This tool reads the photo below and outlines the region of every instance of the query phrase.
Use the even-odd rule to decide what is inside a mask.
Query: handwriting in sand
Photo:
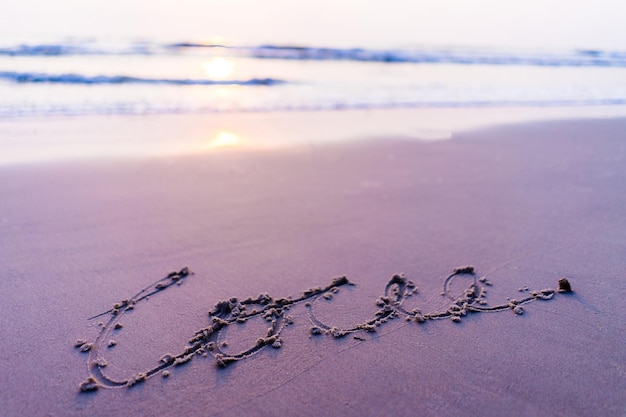
[[[442,293],[449,301],[447,308],[441,311],[423,312],[418,309],[408,310],[403,307],[403,302],[418,291],[414,283],[402,275],[393,275],[385,286],[384,294],[377,298],[375,303],[379,308],[371,319],[349,328],[340,328],[323,323],[314,315],[313,306],[320,297],[330,300],[344,285],[355,285],[344,276],[332,280],[327,286],[308,289],[295,298],[274,298],[267,294],[261,294],[255,298],[238,299],[234,297],[218,302],[209,314],[210,322],[207,326],[196,331],[183,350],[176,354],[164,354],[154,367],[122,379],[114,379],[106,374],[107,362],[103,354],[105,348],[113,348],[116,343],[112,338],[113,333],[121,331],[123,327],[119,319],[150,297],[163,291],[176,284],[180,284],[192,274],[187,267],[171,273],[146,287],[133,296],[115,303],[111,309],[90,318],[107,317],[106,323],[102,322],[99,333],[94,342],[78,339],[74,346],[81,352],[88,353],[87,363],[90,376],[79,385],[82,392],[94,391],[101,387],[131,387],[159,373],[164,377],[170,376],[169,368],[187,363],[196,356],[212,356],[220,367],[249,357],[267,347],[280,348],[283,342],[281,334],[284,327],[293,324],[293,319],[288,313],[289,309],[299,304],[305,304],[311,324],[310,331],[311,336],[326,335],[338,338],[353,334],[356,340],[366,340],[357,334],[363,332],[374,332],[393,318],[403,318],[408,322],[422,323],[432,320],[449,319],[458,323],[467,315],[486,312],[510,311],[519,315],[524,313],[523,305],[538,300],[550,300],[555,294],[571,292],[570,283],[564,278],[560,279],[557,290],[549,288],[533,291],[523,289],[524,297],[520,299],[510,299],[507,303],[491,306],[486,303],[487,287],[493,285],[484,277],[478,277],[472,265],[454,269],[444,280]],[[220,333],[227,327],[243,323],[255,317],[263,317],[268,323],[267,333],[258,338],[252,347],[237,353],[226,353],[219,342]],[[450,287],[454,279],[463,276],[470,283],[460,296],[453,295]]]

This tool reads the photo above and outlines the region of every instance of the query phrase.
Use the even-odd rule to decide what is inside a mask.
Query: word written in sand
[[[321,297],[330,301],[342,286],[353,285],[345,276],[333,279],[327,286],[307,289],[296,298],[274,298],[266,293],[240,300],[235,297],[218,302],[208,314],[210,321],[209,325],[196,331],[184,349],[177,354],[164,354],[154,367],[122,379],[114,379],[106,374],[105,369],[108,363],[104,357],[105,347],[113,348],[116,344],[110,335],[123,329],[120,318],[150,296],[165,290],[187,278],[191,273],[187,267],[172,273],[143,289],[132,297],[114,304],[112,308],[89,319],[108,316],[108,321],[101,326],[96,340],[92,342],[82,339],[76,341],[75,348],[88,355],[87,363],[90,375],[79,387],[84,393],[102,388],[130,387],[143,382],[159,372],[165,379],[171,375],[168,368],[180,366],[189,362],[196,356],[206,357],[211,355],[218,366],[224,367],[231,363],[247,358],[267,347],[278,349],[284,344],[281,335],[282,330],[294,322],[288,313],[289,309],[303,303],[308,310],[311,325],[310,330],[311,336],[327,335],[338,338],[353,334],[354,340],[365,341],[364,333],[374,332],[390,320],[398,318],[419,324],[435,320],[447,319],[458,323],[471,314],[489,312],[511,311],[518,316],[524,313],[523,305],[538,300],[550,300],[559,292],[572,292],[570,283],[563,277],[558,283],[558,289],[546,289],[531,291],[522,299],[509,299],[505,304],[487,306],[485,286],[493,285],[484,277],[477,277],[472,266],[456,268],[444,281],[442,294],[451,302],[444,311],[423,312],[418,309],[408,310],[403,307],[404,300],[419,291],[414,283],[400,274],[392,276],[385,286],[384,294],[374,301],[378,309],[371,319],[348,328],[341,328],[324,323],[315,316],[312,305]],[[268,322],[268,330],[247,349],[237,353],[228,353],[221,349],[227,346],[226,342],[220,342],[219,334],[229,326],[235,326],[256,317],[260,317]],[[470,283],[460,296],[453,296],[450,286],[456,277],[469,278]]]

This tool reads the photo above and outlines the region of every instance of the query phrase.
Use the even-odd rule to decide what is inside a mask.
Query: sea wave
[[[82,55],[157,55],[165,52],[169,47],[153,43],[111,43],[87,42],[76,42],[72,41],[64,43],[28,44],[6,45],[0,46],[0,56],[29,56],[52,57]]]
[[[0,79],[11,81],[17,83],[44,83],[67,84],[97,85],[126,84],[140,84],[190,86],[205,85],[205,86],[220,85],[263,86],[270,86],[284,84],[286,81],[270,78],[256,78],[245,80],[218,80],[196,79],[145,78],[122,75],[113,75],[115,76],[104,75],[90,76],[78,74],[56,74],[21,72],[0,72]]]
[[[103,44],[96,42],[71,42],[54,44],[23,44],[0,47],[0,56],[31,56],[50,57],[74,55],[173,55],[194,53],[199,54],[212,54],[216,49],[223,56],[240,56],[261,59],[307,60],[333,60],[388,63],[422,63],[472,65],[510,65],[545,66],[626,67],[626,51],[580,50],[564,51],[500,50],[461,47],[449,48],[378,49],[372,48],[334,48],[282,45],[237,46],[208,43],[188,42],[166,43],[152,43],[148,42],[117,44]]]
[[[595,51],[576,51],[569,53],[511,52],[487,51],[458,49],[434,50],[382,50],[357,48],[349,49],[300,47],[265,45],[248,49],[247,53],[254,58],[265,59],[316,60],[341,60],[365,62],[397,63],[436,64],[482,65],[514,65],[537,66],[581,66],[626,67],[626,53]]]

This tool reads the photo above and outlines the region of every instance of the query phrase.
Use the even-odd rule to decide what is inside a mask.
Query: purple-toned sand
[[[451,141],[420,142],[393,135],[378,139],[271,150],[13,164],[0,167],[0,374],[0,414],[4,416],[84,416],[88,415],[233,416],[295,415],[304,416],[504,416],[623,416],[626,410],[625,278],[626,266],[626,120],[573,120],[531,123],[453,132]],[[332,279],[345,275],[353,285]]]

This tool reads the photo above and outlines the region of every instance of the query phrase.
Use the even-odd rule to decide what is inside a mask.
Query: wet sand
[[[151,157],[93,159],[0,166],[0,216],[1,372],[0,408],[4,415],[350,415],[621,416],[626,409],[624,284],[626,251],[626,120],[571,120],[454,131],[450,141],[421,142],[394,135],[377,139],[268,150]],[[556,289],[564,276],[571,284],[573,293],[556,292],[546,299],[532,296]],[[98,388],[90,393],[79,389],[91,376]],[[333,285],[333,279],[345,275],[354,285]],[[471,310],[503,306],[492,311]]]

